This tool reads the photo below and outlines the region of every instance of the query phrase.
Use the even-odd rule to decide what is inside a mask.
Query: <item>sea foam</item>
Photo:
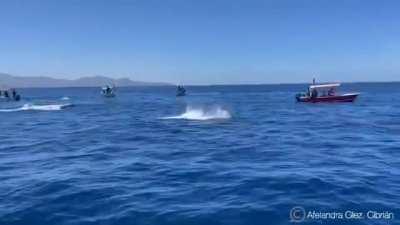
[[[0,112],[9,112],[28,111],[58,111],[68,107],[72,107],[74,105],[70,104],[58,104],[40,105],[28,104],[30,103],[26,104],[25,103],[22,107],[16,108],[0,109]]]
[[[230,112],[224,109],[219,106],[209,107],[197,107],[199,108],[189,106],[187,108],[186,106],[186,111],[180,115],[177,116],[163,117],[163,119],[176,119],[197,120],[210,120],[225,119],[229,119],[232,117],[231,116]]]

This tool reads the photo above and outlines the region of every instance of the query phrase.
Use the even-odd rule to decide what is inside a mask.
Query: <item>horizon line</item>
[[[185,85],[183,86],[190,87],[200,87],[221,86],[264,86],[262,85],[269,86],[290,85],[307,85],[312,83],[259,83],[257,84],[207,84]],[[100,86],[51,86],[37,87],[39,86],[33,87],[29,87],[25,86],[27,87],[16,87],[14,88],[23,89],[34,89],[49,88],[53,89],[60,88],[93,88],[102,87]],[[374,84],[396,83],[400,83],[400,81],[356,81],[352,82],[340,82],[338,83],[345,84],[371,84],[376,83]],[[118,87],[120,88],[141,87],[150,87],[154,88],[159,87],[166,87],[177,86],[172,84],[171,85],[163,84],[161,85],[140,85],[122,86]],[[324,82],[322,83],[318,83],[320,84],[333,83],[331,82]]]

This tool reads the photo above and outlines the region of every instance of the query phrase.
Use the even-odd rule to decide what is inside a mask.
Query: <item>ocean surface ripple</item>
[[[326,212],[351,210],[366,212],[370,210],[391,211],[400,219],[400,85],[349,84],[343,88],[363,93],[354,104],[299,104],[294,101],[295,92],[305,89],[305,85],[277,85],[188,87],[189,96],[176,99],[173,87],[151,87],[119,88],[116,99],[104,99],[99,96],[99,90],[93,88],[31,89],[19,90],[25,98],[21,103],[0,103],[1,128],[0,139],[0,224],[208,224],[246,225],[267,224],[291,224],[289,213],[293,207],[300,206],[306,209]],[[390,221],[364,219],[347,221],[310,221],[305,224],[399,224],[398,218]]]

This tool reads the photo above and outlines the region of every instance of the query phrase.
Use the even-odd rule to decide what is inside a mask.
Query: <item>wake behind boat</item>
[[[109,85],[105,85],[107,86],[102,87],[101,93],[103,97],[105,97],[110,98],[115,97],[115,86],[111,87]]]
[[[358,97],[359,93],[351,93],[337,94],[337,90],[340,85],[342,84],[338,83],[324,84],[316,85],[314,79],[313,85],[310,85],[307,92],[305,93],[300,93],[296,95],[296,100],[299,102],[308,102],[312,103],[325,102],[353,102]]]

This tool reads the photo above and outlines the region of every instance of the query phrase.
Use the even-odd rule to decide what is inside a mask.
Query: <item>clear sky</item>
[[[190,84],[288,83],[310,81],[314,76],[323,81],[400,81],[400,1],[356,0],[145,0],[25,0],[0,0],[0,71],[16,75],[41,75],[65,78],[74,78],[90,75],[104,75],[114,77],[129,77],[135,80],[172,82]]]

